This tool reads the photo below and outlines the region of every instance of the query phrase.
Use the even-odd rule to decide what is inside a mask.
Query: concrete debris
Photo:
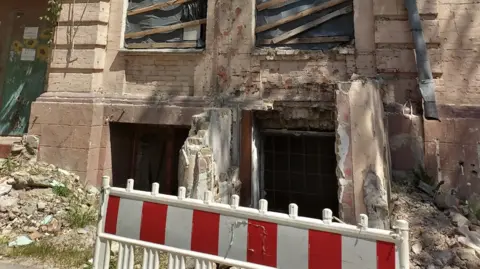
[[[419,254],[422,250],[422,245],[419,243],[417,243],[412,246],[412,250],[415,254]]]
[[[186,196],[192,198],[203,199],[203,195],[205,191],[211,191],[214,195],[213,199],[217,202],[228,202],[232,194],[236,194],[237,189],[240,184],[235,172],[236,167],[232,168],[231,163],[231,145],[232,137],[230,132],[232,125],[232,111],[229,109],[212,109],[203,113],[193,116],[191,128],[189,132],[189,136],[182,147],[179,162],[179,185],[185,187],[187,191]]]
[[[395,180],[392,181],[392,191],[391,212],[392,220],[401,219],[407,220],[410,224],[410,239],[411,251],[410,256],[411,260],[410,269],[446,269],[450,268],[461,269],[476,269],[480,268],[480,252],[475,253],[477,249],[480,250],[480,233],[473,230],[478,228],[480,224],[476,218],[466,214],[464,214],[464,210],[448,195],[442,195],[449,192],[439,192],[433,197],[428,193],[416,186],[404,182],[401,184]]]
[[[114,255],[118,254],[120,246],[118,242],[112,242],[110,247],[110,251],[112,255]]]
[[[46,225],[50,223],[53,218],[53,216],[51,215],[46,216],[43,220],[42,219],[41,225]]]
[[[12,186],[7,184],[0,184],[0,196],[6,195],[7,194],[12,190]]]
[[[453,224],[458,227],[461,227],[469,224],[469,220],[464,216],[458,212],[451,212],[451,219]]]
[[[369,217],[369,226],[373,228],[385,229],[389,229],[388,214],[388,205],[387,192],[383,182],[373,171],[369,171],[366,176],[364,182],[363,191],[364,189],[364,201],[367,208],[367,213]]]
[[[76,227],[82,225],[82,217],[92,216],[93,223],[97,215],[99,191],[92,187],[87,188],[79,181],[79,177],[73,173],[58,168],[53,165],[36,161],[38,138],[27,136],[19,143],[15,144],[15,149],[9,157],[0,161],[0,225],[1,237],[6,239],[10,242],[7,246],[24,246],[39,240],[62,246],[73,246],[79,248],[91,248],[94,241],[95,227],[91,228],[95,223],[84,224],[88,227]],[[89,215],[84,212],[94,212]],[[0,249],[0,255],[5,255]]]
[[[16,239],[8,244],[9,247],[24,246],[28,245],[34,242],[34,241],[27,236],[22,235],[22,236],[17,237]]]

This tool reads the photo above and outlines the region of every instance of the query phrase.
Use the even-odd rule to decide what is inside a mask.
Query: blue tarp
[[[256,25],[257,27],[268,24],[299,13],[305,10],[329,1],[330,0],[293,0],[287,2],[283,5],[274,7],[257,12]],[[354,34],[354,30],[353,13],[349,13],[332,19],[316,27],[295,36],[297,38],[308,38],[328,36],[350,36],[353,40]],[[352,4],[352,0],[346,2],[291,22],[283,24],[279,26],[257,34],[256,38],[258,42],[265,39],[271,39],[296,28],[319,18],[334,11]],[[299,49],[307,49],[312,50],[327,49],[339,44],[337,43],[330,43],[328,44],[300,44],[274,45],[280,47],[291,47]],[[256,0],[257,5],[263,3],[268,2],[271,0]],[[267,45],[270,47],[273,45]]]
[[[196,0],[180,5],[175,5],[139,14],[127,16],[126,29],[126,33],[137,32],[147,30],[158,27],[165,26],[206,18],[206,0]],[[179,42],[183,41],[183,29],[179,29],[172,31],[158,34],[150,35],[141,38],[129,39],[125,40],[127,46],[132,43],[148,43],[171,42]],[[146,7],[155,4],[170,1],[168,0],[130,0],[128,10],[134,10],[142,7]],[[202,38],[197,41],[197,47],[202,47],[205,45]]]

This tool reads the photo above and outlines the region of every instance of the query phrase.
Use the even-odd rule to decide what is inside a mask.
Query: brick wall
[[[315,53],[306,56],[290,55],[280,52],[274,56],[256,51],[254,47],[254,19],[255,15],[254,2],[237,0],[219,4],[212,0],[209,4],[207,22],[208,27],[206,41],[207,47],[205,51],[182,53],[117,52],[121,42],[123,7],[123,1],[111,2],[111,15],[109,21],[109,31],[107,48],[112,50],[106,56],[106,64],[114,67],[104,73],[103,92],[161,97],[178,96],[204,96],[212,93],[221,94],[228,98],[246,97],[251,98],[261,98],[265,92],[267,98],[290,98],[285,96],[292,95],[292,89],[300,85],[309,85],[313,87],[337,80],[344,80],[348,78],[347,65],[347,57],[338,53]],[[331,99],[333,91],[326,97]],[[295,92],[296,96],[303,95]]]
[[[193,57],[193,59],[187,59],[175,56],[167,55],[156,57],[139,55],[134,57],[129,57],[125,59],[126,64],[125,71],[125,94],[150,95],[190,96],[193,95],[194,85],[194,70],[198,60]]]

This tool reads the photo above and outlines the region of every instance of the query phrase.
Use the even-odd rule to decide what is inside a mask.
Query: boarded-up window
[[[328,49],[341,44],[347,43],[354,38],[353,5],[351,0],[256,0],[257,7],[256,26],[256,40],[257,46],[290,47],[289,48],[315,50]]]
[[[125,35],[125,48],[132,49],[193,48],[205,48],[205,29],[207,9],[207,0],[129,0],[127,12]]]

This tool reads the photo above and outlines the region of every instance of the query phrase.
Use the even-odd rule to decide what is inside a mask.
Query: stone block
[[[108,25],[90,25],[68,26],[57,26],[55,34],[55,41],[56,45],[71,45],[72,43],[75,45],[107,45]]]
[[[73,126],[64,125],[44,124],[42,126],[42,130],[41,132],[42,138],[39,144],[43,147],[51,147],[70,148],[75,140],[81,141],[88,140],[84,139],[78,139],[78,137],[75,137],[74,134],[75,127]],[[77,128],[88,128],[90,127],[83,126]],[[87,146],[83,148],[88,148]]]
[[[416,65],[415,56],[413,49],[376,49],[376,57],[377,71],[387,73],[397,73],[401,72],[406,73],[417,73]],[[442,50],[438,49],[428,49],[429,58],[433,74],[434,73],[441,74],[443,71]]]
[[[86,92],[97,91],[101,88],[103,79],[103,73],[68,73],[69,69],[65,69],[64,72],[59,71],[49,72],[48,77],[48,82],[47,91],[54,92],[63,92],[67,91],[72,92]]]
[[[423,164],[424,147],[424,143],[422,138],[423,134],[423,121],[422,117],[405,117],[404,115],[391,113],[393,114],[388,114],[389,130],[389,140],[392,168],[393,170],[402,171],[410,171],[417,168]]]
[[[411,28],[408,21],[382,20],[376,20],[375,25],[375,43],[389,43],[398,44],[413,43],[412,34]],[[438,21],[422,21],[423,34],[425,39],[426,43],[440,43],[441,41],[439,33],[439,26]]]
[[[403,0],[374,0],[373,9],[375,16],[402,16],[407,17],[407,11]],[[437,9],[438,1],[436,0],[420,0],[416,2],[420,15],[434,15],[438,13]]]
[[[51,68],[84,69],[103,69],[105,62],[105,50],[100,48],[93,49],[54,49],[52,52],[52,57]]]
[[[88,149],[76,149],[68,148],[52,147],[42,146],[39,152],[39,161],[47,161],[50,163],[69,171],[76,172],[83,172],[87,171],[88,157]]]
[[[375,19],[373,15],[373,1],[371,0],[369,1],[353,1],[354,13],[355,42],[355,47],[358,52],[362,53],[367,52],[371,52],[375,50],[374,35],[374,21]]]
[[[432,121],[424,121],[424,136],[426,142],[433,142],[436,140],[447,143],[453,143],[455,140],[455,132],[452,130],[455,130],[455,119],[442,119],[442,122]]]
[[[480,119],[462,119],[458,118],[454,120],[454,142],[464,145],[470,145],[474,148],[479,144],[480,140],[479,134],[480,132]]]
[[[80,3],[72,2],[62,4],[62,10],[59,17],[59,22],[65,22],[70,24],[72,20],[78,23],[87,22],[97,22],[108,23],[109,17],[110,5],[110,1],[100,1],[96,0],[94,1],[89,1]]]

